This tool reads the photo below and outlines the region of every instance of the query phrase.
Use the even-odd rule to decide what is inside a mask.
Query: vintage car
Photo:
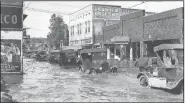
[[[47,61],[48,59],[48,55],[47,51],[40,51],[38,52],[37,52],[36,56],[36,60],[41,61]]]
[[[184,83],[183,72],[184,74],[183,63],[183,57],[184,59],[183,52],[183,45],[181,44],[161,44],[161,45],[154,47],[154,50],[157,56],[158,57],[154,57],[147,59],[149,60],[144,59],[148,62],[144,65],[146,66],[140,66],[139,71],[140,69],[140,72],[137,77],[138,78],[141,85],[144,86],[148,86],[158,88],[162,88],[170,91],[176,93],[182,93],[183,91]]]
[[[82,73],[83,72],[90,74],[96,75],[97,73],[110,72],[117,72],[117,68],[118,69],[116,65],[115,63],[114,65],[114,62],[110,60],[107,60],[106,55],[106,50],[101,48],[95,48],[91,49],[84,49],[80,51],[81,64],[79,64],[79,69]]]
[[[60,66],[64,66],[71,65],[72,66],[73,65],[77,65],[77,61],[78,59],[77,54],[78,54],[76,50],[72,49],[68,49],[66,50],[61,50],[60,53],[60,57],[59,64]]]
[[[60,55],[60,50],[51,50],[49,54],[49,63],[59,63]]]

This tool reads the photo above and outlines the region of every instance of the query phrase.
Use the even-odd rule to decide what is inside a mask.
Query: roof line
[[[91,5],[88,5],[74,12],[69,14],[70,15],[71,15],[83,9],[85,9],[85,8],[90,6],[94,4],[89,4]]]
[[[114,5],[109,5],[105,4],[107,5],[103,4],[90,4],[74,12],[69,14],[70,15],[71,15],[81,10],[86,8],[87,7],[91,6],[92,5],[98,5],[107,6],[120,7],[122,6]]]

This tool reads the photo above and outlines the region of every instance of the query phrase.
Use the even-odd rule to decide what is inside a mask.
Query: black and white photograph
[[[87,0],[83,1],[64,1],[60,0],[56,1],[1,0],[1,102],[55,102],[184,102],[184,0],[174,1],[145,1],[141,0],[131,1],[126,0],[110,1]]]

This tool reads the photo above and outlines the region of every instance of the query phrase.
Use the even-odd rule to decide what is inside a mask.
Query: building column
[[[143,43],[145,42],[141,41],[140,42],[140,57],[143,57],[144,53],[144,48]]]
[[[111,47],[107,46],[107,59],[110,59],[110,48]]]
[[[133,60],[133,48],[131,43],[130,48],[130,60]]]

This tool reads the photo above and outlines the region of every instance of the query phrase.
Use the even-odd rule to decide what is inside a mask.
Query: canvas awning
[[[84,49],[79,52],[82,53],[86,53],[99,52],[106,52],[106,49],[102,48],[94,48],[92,49]]]
[[[67,50],[71,49],[76,50],[82,49],[82,46],[64,46],[63,45],[62,50]]]
[[[128,36],[116,36],[114,37],[110,40],[104,42],[104,44],[128,44],[130,40]]]

